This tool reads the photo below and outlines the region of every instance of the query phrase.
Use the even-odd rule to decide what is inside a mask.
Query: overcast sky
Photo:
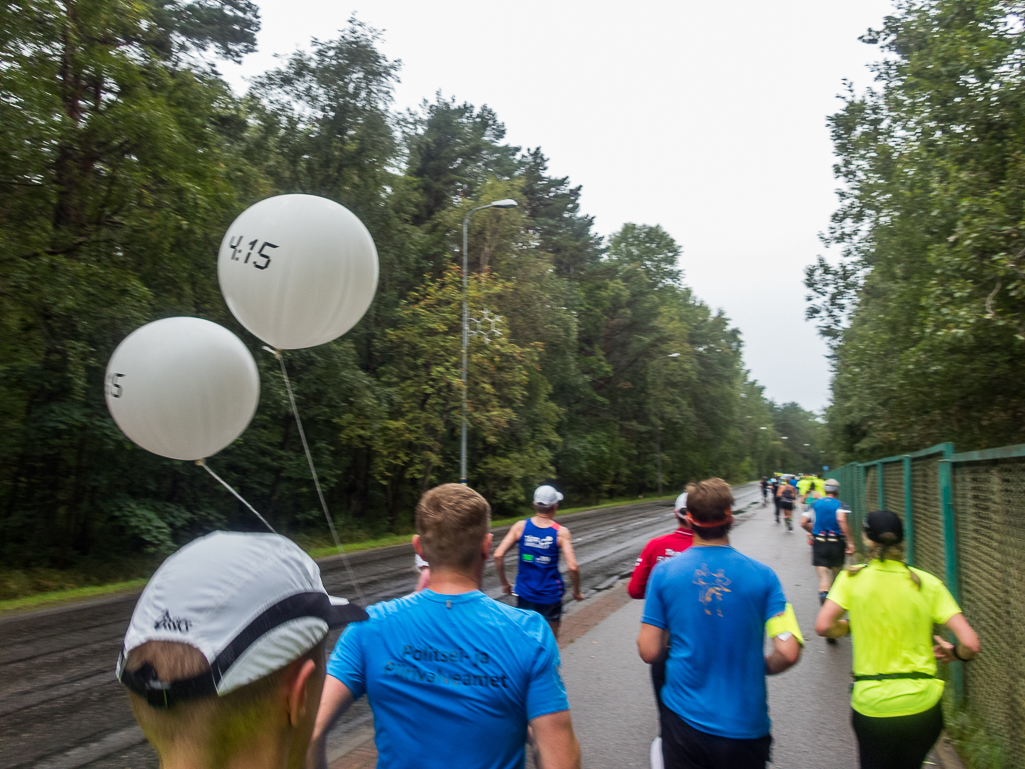
[[[550,171],[583,186],[582,209],[595,217],[598,232],[608,235],[626,222],[663,225],[682,245],[685,280],[712,308],[722,308],[743,334],[746,364],[771,398],[818,411],[828,405],[830,372],[824,344],[804,317],[803,268],[824,251],[816,235],[826,229],[836,204],[832,149],[825,118],[841,105],[836,98],[846,77],[861,90],[872,82],[866,64],[878,57],[878,49],[857,41],[866,28],[879,26],[892,4],[887,0],[736,0],[730,3],[687,0],[471,2],[460,0],[258,0],[263,20],[258,49],[239,66],[222,65],[222,72],[239,92],[246,89],[246,79],[277,65],[274,56],[308,46],[310,38],[331,39],[352,14],[385,33],[383,53],[403,62],[395,107],[413,107],[436,92],[495,109],[513,145],[541,147],[550,160]]]

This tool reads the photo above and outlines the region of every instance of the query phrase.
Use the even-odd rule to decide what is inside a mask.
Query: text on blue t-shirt
[[[536,717],[568,709],[568,701],[559,671],[560,657],[554,637],[542,615],[501,604],[478,591],[449,596],[426,590],[367,608],[370,620],[348,625],[329,659],[327,672],[347,686],[356,699],[367,692],[373,710],[379,769],[448,769],[460,766],[518,769],[524,765],[527,722]]]

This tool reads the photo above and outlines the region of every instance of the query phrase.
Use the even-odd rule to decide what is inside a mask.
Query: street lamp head
[[[488,207],[497,208],[510,208],[517,207],[518,203],[512,199],[505,199],[493,202]]]
[[[665,357],[670,358],[676,358],[680,356],[681,354],[677,352],[678,353],[674,353],[666,355]]]

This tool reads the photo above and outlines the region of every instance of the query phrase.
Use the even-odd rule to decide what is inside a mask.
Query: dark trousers
[[[908,716],[888,717],[869,717],[852,710],[852,724],[858,740],[861,769],[920,769],[928,753],[939,737],[943,727],[942,705],[938,704],[930,710]]]
[[[662,752],[665,769],[764,769],[769,759],[772,741],[771,734],[755,739],[733,739],[708,734],[692,727],[668,707],[661,707]]]
[[[650,667],[651,678],[654,690],[659,713],[661,714],[662,707],[661,690],[665,683],[666,669],[666,660],[653,663]]]

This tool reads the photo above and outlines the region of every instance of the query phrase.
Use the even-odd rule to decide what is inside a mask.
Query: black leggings
[[[861,769],[920,769],[927,755],[939,737],[943,727],[942,706],[938,703],[932,709],[914,715],[891,717],[869,717],[852,710],[852,724],[858,740]]]

